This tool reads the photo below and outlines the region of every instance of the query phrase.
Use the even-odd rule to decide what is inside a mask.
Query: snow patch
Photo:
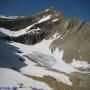
[[[82,69],[90,68],[90,64],[89,64],[85,61],[81,61],[73,59],[73,62],[71,64],[73,67],[78,68],[84,68]]]
[[[39,23],[49,20],[51,17],[51,15],[49,15],[39,20],[37,23]]]
[[[26,31],[27,31],[35,25],[37,24],[35,23],[31,25],[27,27],[26,26]]]
[[[0,15],[0,18],[11,19],[15,19],[19,17],[19,16],[7,16]],[[24,17],[22,16],[20,16],[20,17]]]
[[[49,11],[49,9],[46,9],[45,12]]]
[[[60,19],[56,19],[52,20],[52,22],[55,22],[59,20]]]

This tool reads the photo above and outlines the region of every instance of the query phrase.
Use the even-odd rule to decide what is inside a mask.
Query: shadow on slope
[[[0,67],[5,68],[11,68],[17,71],[20,71],[20,68],[25,67],[27,64],[24,63],[24,58],[20,56],[19,57],[19,53],[23,53],[21,52],[20,52],[19,48],[15,47],[11,45],[7,42],[5,42],[1,40],[0,41]]]
[[[8,36],[0,31],[0,39],[5,36]]]

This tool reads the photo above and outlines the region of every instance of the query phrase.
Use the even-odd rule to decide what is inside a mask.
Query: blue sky
[[[64,13],[65,16],[72,17],[76,17],[82,19],[90,20],[90,0],[0,0],[0,14],[3,15],[11,15],[15,16],[16,15],[21,16],[19,15],[25,16],[23,15],[28,16],[29,16],[36,13],[41,11],[50,7],[53,7],[59,11],[63,13]]]

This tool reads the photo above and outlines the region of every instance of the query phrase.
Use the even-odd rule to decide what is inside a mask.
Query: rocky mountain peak
[[[58,18],[62,20],[62,19],[66,19],[66,15],[65,17],[64,14],[56,10],[55,8],[51,7],[47,9],[44,11],[48,14],[52,14],[53,16]]]
[[[50,35],[52,35],[54,33],[59,32],[57,33],[62,34],[61,37],[64,35],[63,39],[64,37],[66,40],[68,36],[69,39],[72,35],[77,35],[75,34],[79,32],[79,34],[81,34],[83,30],[88,30],[89,26],[90,28],[90,23],[87,22],[83,20],[76,19],[74,18],[75,19],[70,19],[65,16],[60,12],[59,12],[55,9],[51,7],[52,8],[49,8],[37,14],[31,16],[19,17],[15,19],[0,19],[0,27],[2,27],[10,30],[11,31],[17,31],[17,32],[21,30],[24,30],[24,33],[19,35],[16,36],[18,37],[15,37],[12,35],[11,34],[12,38],[10,38],[11,40],[23,43],[28,44],[34,44],[40,41],[44,38],[50,37]],[[60,44],[61,42],[63,40],[60,40]],[[26,41],[27,39],[28,41]]]

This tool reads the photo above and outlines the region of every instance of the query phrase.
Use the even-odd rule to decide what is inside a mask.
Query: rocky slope
[[[24,69],[29,71],[34,68],[36,70],[35,68],[37,68],[37,72],[40,72],[40,71],[43,72],[43,77],[42,79],[41,76],[31,74],[31,73],[26,72],[22,69],[21,70],[25,72],[23,73],[24,72],[20,72],[26,75],[26,76],[34,79],[37,80],[43,81],[51,86],[53,89],[58,90],[89,90],[90,88],[89,84],[90,84],[89,80],[88,80],[90,76],[90,22],[88,21],[81,20],[74,18],[71,19],[65,16],[60,12],[59,12],[53,8],[50,8],[46,10],[34,15],[30,16],[11,18],[6,17],[8,18],[1,17],[0,20],[0,40],[4,39],[4,42],[7,42],[7,40],[12,41],[14,42],[10,43],[12,42],[8,42],[7,46],[9,44],[20,49],[19,53],[23,52],[25,58],[23,59],[27,58],[30,61],[34,61],[39,67],[35,66],[32,65],[32,62],[29,67],[26,68]],[[45,75],[42,69],[38,67],[46,68],[45,69],[44,71],[46,72]],[[64,76],[62,74],[66,75],[63,77],[66,82],[61,79],[60,77]],[[12,67],[14,67],[14,70],[18,70],[19,71],[16,67],[11,64]],[[53,82],[52,84],[49,80],[53,81],[56,86],[53,86]],[[59,78],[62,83],[58,82],[58,80]],[[7,64],[6,62],[7,67],[12,68]],[[2,63],[6,61],[2,59]],[[2,46],[3,48],[3,42],[1,41]],[[69,79],[69,81],[65,78],[68,77]],[[46,70],[47,67],[50,71]],[[0,65],[3,67],[3,64]],[[36,73],[36,72],[32,72],[32,73]],[[62,75],[59,76],[59,73],[60,74]],[[18,69],[23,68],[21,67]],[[57,72],[58,74],[54,73]],[[42,76],[42,73],[40,73],[41,74]],[[67,85],[72,85],[70,86]]]

